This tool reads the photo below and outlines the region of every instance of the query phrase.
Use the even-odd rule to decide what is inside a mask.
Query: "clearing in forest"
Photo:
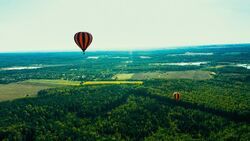
[[[27,80],[22,82],[22,83],[34,85],[38,85],[53,86],[64,86],[62,85],[71,86],[78,86],[80,83],[80,81],[74,81],[64,80],[54,79],[56,80],[50,79],[30,79],[32,80]]]
[[[83,85],[93,85],[108,84],[133,84],[140,85],[144,83],[141,81],[86,81],[88,82],[84,82]]]
[[[34,85],[19,83],[12,83],[10,84],[0,84],[0,101],[13,100],[18,98],[31,97],[36,96],[38,91],[42,90],[43,89],[51,88],[52,87],[41,85]]]
[[[32,80],[27,80],[25,81],[7,84],[0,84],[0,101],[12,100],[16,99],[21,98],[33,97],[37,95],[38,91],[49,88],[52,88],[62,86],[78,86],[80,85],[80,81],[74,81],[60,80],[56,80],[38,79],[30,79]]]
[[[186,79],[201,80],[205,80],[213,78],[214,73],[209,71],[193,70],[190,71],[178,71],[160,72],[145,72],[141,73],[127,74],[116,74],[116,75],[112,77],[115,78],[118,80],[141,80],[158,79]],[[130,76],[128,77],[123,77],[125,76]]]
[[[127,80],[131,79],[134,74],[133,73],[129,73],[127,74],[117,74],[112,77],[112,79],[119,80]]]

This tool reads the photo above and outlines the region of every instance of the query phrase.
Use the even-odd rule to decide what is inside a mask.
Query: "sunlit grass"
[[[83,85],[92,85],[107,84],[134,84],[139,85],[143,84],[143,81],[86,81],[88,82],[84,82]]]

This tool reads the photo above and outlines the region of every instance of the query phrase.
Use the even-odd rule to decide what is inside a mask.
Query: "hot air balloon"
[[[177,101],[181,100],[180,99],[181,94],[178,92],[174,92],[173,95],[175,100]]]
[[[74,36],[75,43],[81,48],[84,53],[85,51],[91,43],[93,38],[91,34],[87,32],[77,32]]]

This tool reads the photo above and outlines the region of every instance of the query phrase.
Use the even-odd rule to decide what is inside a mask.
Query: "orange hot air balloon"
[[[74,37],[75,43],[81,48],[84,53],[85,51],[89,46],[91,43],[93,38],[91,34],[87,32],[79,32],[75,34]]]
[[[175,100],[177,101],[181,100],[180,99],[181,94],[178,92],[174,92],[173,95]]]

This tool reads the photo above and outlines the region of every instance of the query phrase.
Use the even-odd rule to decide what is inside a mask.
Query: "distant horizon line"
[[[125,52],[136,51],[134,52],[139,51],[153,51],[164,50],[181,49],[188,48],[201,47],[218,46],[222,46],[239,45],[250,45],[250,43],[229,43],[227,44],[211,44],[195,45],[178,46],[177,46],[156,48],[141,49],[129,50],[95,50],[85,51],[88,52]],[[36,51],[5,51],[1,52],[0,50],[0,53],[63,53],[78,52],[82,52],[80,49],[79,51],[73,50],[48,50],[46,51],[38,50]]]

